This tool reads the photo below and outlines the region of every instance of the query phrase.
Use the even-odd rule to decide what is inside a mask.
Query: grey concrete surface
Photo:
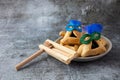
[[[0,0],[0,80],[120,80],[120,50],[119,52],[120,46],[120,1],[118,0]],[[15,65],[32,54],[33,53],[38,50],[38,45],[48,38],[54,40],[58,37],[60,37],[58,35],[59,31],[64,30],[66,24],[69,19],[75,19],[80,20],[84,23],[86,24],[94,22],[99,22],[103,24],[104,24],[104,30],[103,34],[111,40],[113,44],[113,47],[109,54],[102,58],[98,60],[90,62],[83,63],[81,62],[75,62],[73,61],[70,65],[66,65],[60,62],[44,53],[28,64],[22,69],[19,72],[15,71]]]

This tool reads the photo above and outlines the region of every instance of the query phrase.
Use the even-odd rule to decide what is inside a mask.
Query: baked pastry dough
[[[62,31],[58,34],[63,37],[60,41],[60,44],[63,45],[80,45],[80,38],[82,35],[82,33],[75,30],[71,31],[67,31],[66,33],[63,31]]]
[[[78,48],[80,44],[80,38],[82,35],[82,33],[75,30],[71,31],[68,31],[64,32],[66,31],[62,31],[58,34],[62,37],[64,37],[60,40],[60,44],[64,46],[73,50],[77,51]]]
[[[75,45],[71,46],[69,45],[63,45],[66,47],[75,51],[77,51],[77,50],[79,46],[80,45]]]
[[[98,45],[99,46],[93,49],[92,48],[92,44],[94,43],[90,42],[89,44],[84,44],[80,45],[77,51],[78,55],[82,57],[92,56],[96,55],[101,54],[106,51],[105,44],[106,46],[106,41],[102,38],[98,39],[100,40],[95,40],[95,41]]]

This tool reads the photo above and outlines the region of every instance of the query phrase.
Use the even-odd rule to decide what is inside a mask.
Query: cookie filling
[[[99,47],[99,46],[95,40],[92,40],[92,49],[94,49],[98,47]]]
[[[71,37],[76,37],[73,32],[72,32],[70,36]]]

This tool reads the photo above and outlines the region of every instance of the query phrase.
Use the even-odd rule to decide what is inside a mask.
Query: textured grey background
[[[120,45],[120,1],[118,0],[0,0],[0,80],[120,80],[120,51],[119,53]],[[102,58],[96,61],[88,62],[84,63],[78,62],[73,62],[69,65],[66,65],[45,54],[45,53],[38,57],[21,70],[17,72],[14,67],[18,63],[29,56],[33,53],[38,50],[38,45],[48,38],[54,40],[58,37],[58,34],[60,30],[64,30],[66,24],[69,19],[75,19],[80,20],[84,23],[86,24],[94,22],[99,22],[103,24],[104,24],[104,30],[103,34],[111,40],[113,44],[113,47],[109,54]]]

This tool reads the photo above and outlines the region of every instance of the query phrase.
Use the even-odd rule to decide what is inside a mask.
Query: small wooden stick
[[[55,48],[52,48],[52,50],[53,50],[60,53],[65,56],[68,57],[70,57],[72,55],[65,52]]]
[[[16,70],[18,70],[23,66],[34,59],[35,58],[44,52],[44,49],[41,49],[39,50],[33,54],[32,55],[21,62],[19,63],[15,66]],[[47,46],[51,47],[51,46],[48,42],[44,42],[44,45]]]
[[[41,49],[39,50],[33,54],[29,57],[24,60],[15,66],[16,70],[18,70],[23,66],[38,56],[44,52],[44,51],[45,50]]]
[[[61,50],[70,54],[71,54],[75,55],[76,53],[76,51],[70,49],[59,44],[52,41],[48,39],[45,41],[51,44],[57,49]]]
[[[70,63],[69,58],[70,57],[68,57],[62,54],[64,54],[62,51],[60,52],[54,49],[55,48],[51,49],[49,48],[41,44],[42,45],[39,45],[40,48],[45,50],[45,52],[46,52],[50,55],[57,59],[66,64],[69,64]]]

